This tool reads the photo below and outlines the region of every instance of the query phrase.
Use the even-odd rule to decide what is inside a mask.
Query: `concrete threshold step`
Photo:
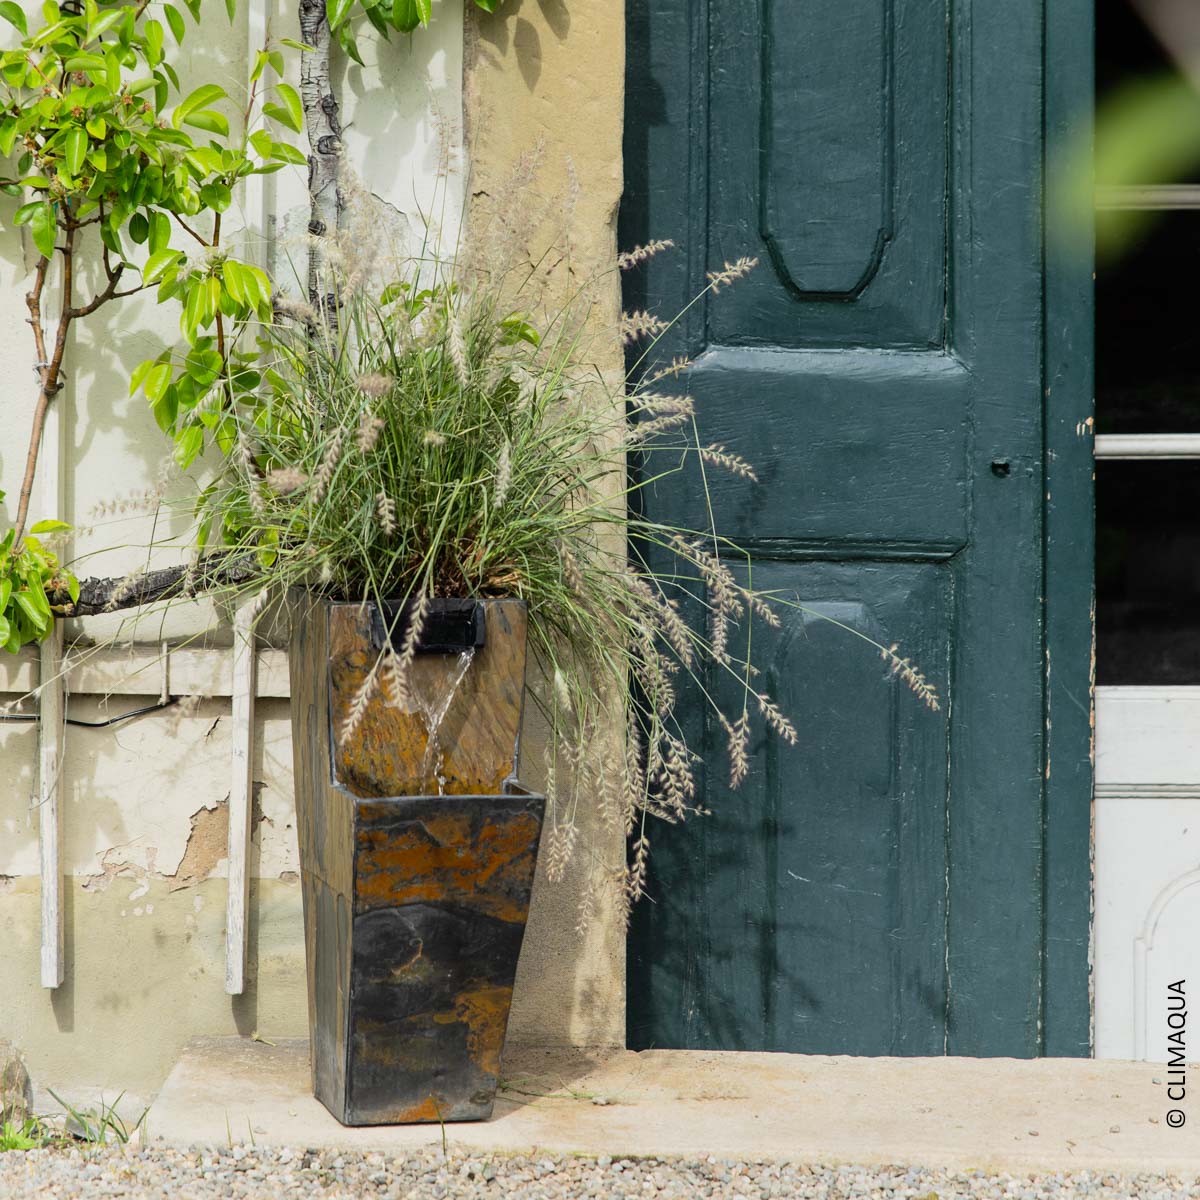
[[[541,1150],[629,1156],[732,1157],[817,1163],[896,1164],[1007,1170],[1084,1170],[1200,1173],[1200,1074],[1193,1108],[1167,1100],[1166,1068],[1155,1064],[1070,1059],[860,1058],[735,1052],[586,1050],[509,1047],[504,1060],[503,1086],[492,1121],[446,1125],[449,1145],[472,1153]],[[148,1138],[183,1146],[244,1144],[383,1151],[391,1154],[442,1143],[438,1125],[343,1128],[310,1094],[307,1041],[263,1043],[232,1037],[191,1042],[171,1072],[149,1115]],[[1169,1127],[1166,1113],[1181,1108],[1191,1120],[1181,1128]]]

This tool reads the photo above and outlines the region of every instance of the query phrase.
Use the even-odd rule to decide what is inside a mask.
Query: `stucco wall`
[[[529,263],[551,270],[550,302],[587,286],[592,307],[588,352],[604,376],[616,382],[624,367],[616,332],[620,308],[620,285],[615,269],[616,221],[623,180],[621,146],[624,98],[624,6],[620,3],[572,3],[568,0],[508,0],[491,16],[473,10],[467,22],[465,88],[466,132],[471,158],[468,237],[486,238],[495,209],[509,203],[514,164],[525,155],[537,162],[522,209],[546,214],[537,228],[520,230]],[[625,854],[623,831],[604,827],[597,812],[581,807],[575,853],[561,882],[551,884],[540,870],[515,992],[509,1037],[530,1043],[625,1044],[625,926],[614,886]],[[540,787],[545,730],[529,720],[523,738],[526,781]],[[612,741],[625,736],[618,724],[597,734]]]
[[[164,638],[187,647],[171,655],[170,691],[207,697],[192,711],[149,716],[105,730],[68,729],[63,803],[67,979],[56,992],[40,988],[36,815],[31,806],[34,752],[33,726],[0,725],[0,887],[0,1032],[23,1050],[38,1086],[151,1095],[187,1039],[197,1035],[299,1036],[306,1030],[303,941],[296,855],[285,665],[275,651],[265,651],[260,681],[254,778],[258,781],[250,907],[248,992],[233,999],[224,994],[225,802],[229,789],[229,639],[220,614],[201,604],[125,628],[143,648],[95,655],[74,678],[71,715],[90,720],[151,702],[161,687],[155,648]],[[623,38],[621,5],[579,5],[573,10],[559,0],[508,0],[494,18],[471,14],[464,29],[462,0],[438,0],[432,28],[385,46],[363,37],[368,68],[348,67],[341,88],[349,160],[400,231],[435,199],[451,243],[465,205],[464,94],[473,215],[526,147],[541,141],[545,189],[563,188],[569,158],[579,187],[569,227],[578,270],[611,267],[620,176]],[[137,298],[82,329],[74,348],[68,392],[68,519],[81,527],[77,550],[114,546],[80,564],[85,574],[121,574],[142,560],[155,515],[138,507],[139,494],[167,478],[169,491],[186,494],[188,484],[162,471],[167,448],[142,399],[127,397],[120,375],[154,347],[147,330],[170,337],[173,318]],[[610,898],[623,843],[618,831],[587,827],[580,841],[588,847],[561,885],[539,876],[510,1028],[513,1040],[612,1044],[624,1040],[623,927]],[[0,334],[11,348],[13,378],[24,381],[24,259],[28,252],[6,221],[0,236]],[[302,173],[276,175],[268,195],[276,269],[307,219]],[[244,69],[247,35],[240,25],[198,48],[188,71],[193,80],[234,77]],[[13,434],[0,458],[0,485],[14,495],[33,392],[0,392],[0,423]],[[31,686],[34,666],[26,661],[0,660],[0,702]],[[526,731],[526,777],[537,786],[544,736],[534,725]],[[615,279],[597,307],[598,329],[612,330],[619,302]],[[596,359],[607,372],[621,368],[614,340],[598,336]],[[294,14],[284,3],[269,18],[278,35],[295,36]],[[575,929],[581,900],[590,892],[598,908],[582,934]],[[75,635],[110,636],[116,620],[87,622]],[[124,509],[95,514],[95,505],[126,498]]]

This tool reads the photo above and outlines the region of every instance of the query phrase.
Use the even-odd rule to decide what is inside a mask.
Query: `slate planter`
[[[290,660],[293,744],[308,976],[310,1045],[314,1095],[345,1125],[487,1119],[491,1113],[542,825],[544,801],[515,782],[524,685],[526,610],[518,601],[441,602],[431,614],[410,678],[419,703],[401,711],[377,691],[351,738],[339,738],[349,706],[378,655],[389,622],[373,606],[303,599],[294,606]],[[444,704],[437,747],[429,753],[428,713]],[[469,640],[474,657],[464,671],[461,655]]]

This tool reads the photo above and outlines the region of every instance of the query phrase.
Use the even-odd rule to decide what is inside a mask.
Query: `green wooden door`
[[[657,831],[649,899],[638,907],[629,939],[629,1044],[868,1054],[1067,1054],[1088,1052],[1088,620],[1090,477],[1086,439],[1068,429],[1087,410],[1087,292],[1077,263],[1047,280],[1042,213],[1044,122],[1086,96],[1090,78],[1087,5],[1067,0],[1044,28],[1042,0],[629,0],[624,246],[670,236],[680,245],[626,280],[626,307],[677,312],[722,262],[756,254],[761,265],[748,279],[691,310],[660,349],[696,358],[688,377],[706,440],[726,443],[757,465],[760,482],[709,476],[719,527],[748,551],[754,586],[779,591],[912,657],[944,698],[940,712],[925,709],[867,645],[817,616],[791,611],[778,631],[754,631],[766,685],[801,731],[796,750],[761,738],[749,780],[732,794],[719,767],[703,775],[701,803],[712,815]],[[698,481],[674,479],[645,498],[652,512],[696,528],[703,522]],[[719,762],[721,730],[707,727],[697,702],[689,734]],[[1044,91],[1043,51],[1060,41],[1060,80]],[[1046,501],[1060,446],[1069,471],[1052,513]],[[1052,370],[1062,387],[1053,420],[1043,402]],[[1055,572],[1058,540],[1075,548]]]

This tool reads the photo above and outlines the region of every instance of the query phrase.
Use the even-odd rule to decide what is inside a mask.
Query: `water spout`
[[[456,694],[471,665],[475,655],[475,648],[471,647],[460,653],[445,686],[438,696],[431,698],[421,695],[416,697],[427,727],[428,739],[421,766],[421,781],[429,780],[431,772],[435,775],[439,795],[445,795],[444,754],[440,740],[441,727]]]

